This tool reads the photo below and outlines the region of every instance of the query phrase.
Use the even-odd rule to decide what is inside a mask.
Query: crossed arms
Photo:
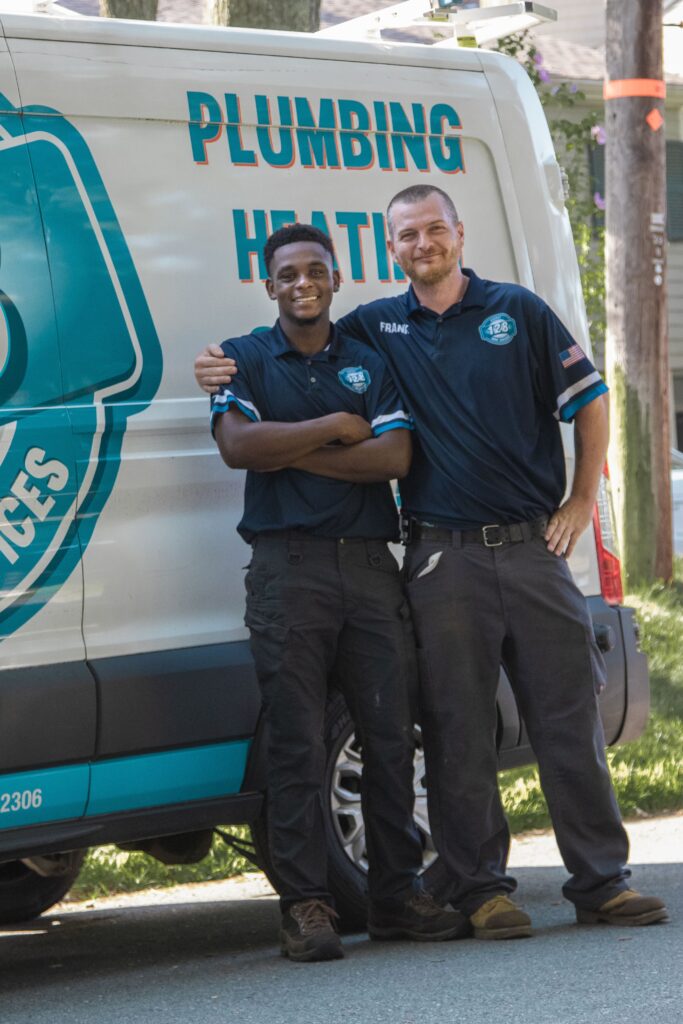
[[[314,419],[292,423],[276,422],[254,422],[234,407],[217,418],[215,436],[221,456],[228,466],[260,472],[270,472],[285,468],[293,468],[340,480],[358,483],[370,483],[403,478],[408,472],[412,455],[412,443],[409,429],[393,429],[373,438],[369,423],[360,416],[344,412],[334,413]]]

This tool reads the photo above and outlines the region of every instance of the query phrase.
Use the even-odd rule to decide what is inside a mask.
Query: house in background
[[[672,444],[683,451],[683,0],[663,0],[664,71],[667,88],[664,131],[667,151],[668,320],[671,384]],[[555,116],[582,118],[588,111],[595,111],[601,121],[604,110],[603,89],[605,68],[606,0],[541,0],[544,4],[557,11],[557,21],[539,25],[530,34],[539,52],[548,90],[563,82],[571,83],[586,98],[577,104],[572,115],[564,108],[553,110],[551,102],[546,109],[550,121]],[[391,5],[396,0],[321,0],[321,20],[323,27]],[[593,151],[591,171],[596,193],[604,197],[604,150]],[[423,32],[415,32],[412,37],[423,42],[428,39]],[[494,0],[479,0],[482,7],[491,5]]]
[[[683,0],[663,0],[664,67],[667,90],[664,130],[666,134],[667,164],[668,310],[672,419],[672,444],[683,450]],[[572,81],[585,96],[584,109],[604,110],[602,91],[605,71],[605,0],[547,0],[558,13],[558,21],[534,29],[533,37],[542,59],[542,65],[549,77],[548,85],[563,81]],[[604,162],[598,158],[593,168],[596,190],[604,196]]]

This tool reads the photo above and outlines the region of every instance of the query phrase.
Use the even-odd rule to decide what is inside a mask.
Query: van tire
[[[335,762],[340,749],[353,730],[353,724],[345,702],[341,694],[336,694],[328,701],[325,724],[325,739],[327,751],[324,785],[323,811],[328,854],[328,885],[340,917],[341,927],[348,932],[365,928],[367,917],[367,879],[365,873],[354,865],[343,850],[333,823],[330,790]],[[266,793],[263,813],[252,825],[252,836],[259,863],[274,888],[279,891],[279,875],[273,864],[269,841],[268,802]]]
[[[37,917],[64,897],[78,876],[86,851],[75,851],[66,855],[68,859],[64,873],[45,877],[38,874],[20,860],[0,864],[0,924],[13,924],[31,920]]]

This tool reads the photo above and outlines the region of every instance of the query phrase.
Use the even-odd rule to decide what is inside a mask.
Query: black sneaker
[[[409,939],[417,941],[443,941],[467,936],[471,934],[471,926],[467,917],[458,911],[440,907],[428,893],[421,892],[414,895],[395,911],[387,911],[371,905],[368,920],[368,933],[371,939],[377,940],[390,939]]]
[[[339,936],[335,930],[334,921],[339,917],[330,905],[319,899],[310,899],[293,904],[283,915],[280,933],[281,953],[292,960],[301,962],[320,961],[342,958],[344,954]]]

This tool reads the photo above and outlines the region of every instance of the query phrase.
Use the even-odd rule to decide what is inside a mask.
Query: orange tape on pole
[[[666,85],[663,80],[655,79],[633,79],[605,81],[603,95],[606,100],[631,97],[647,97],[664,99],[666,95]]]

